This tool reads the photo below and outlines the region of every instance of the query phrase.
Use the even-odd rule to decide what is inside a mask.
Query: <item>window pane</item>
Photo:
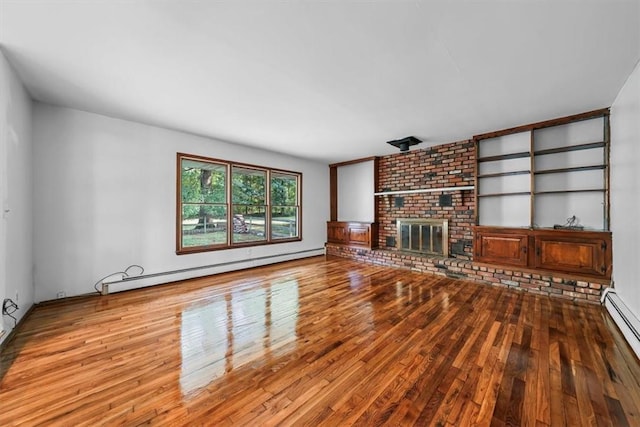
[[[233,206],[233,243],[238,243],[258,241],[262,241],[266,240],[265,225],[265,220],[266,206],[237,205],[237,204]]]
[[[271,174],[271,204],[274,206],[296,206],[298,203],[298,181],[297,176],[289,174],[277,172]]]
[[[182,246],[183,248],[213,245],[227,245],[227,209],[225,205],[183,204],[182,211]]]
[[[242,205],[266,205],[266,171],[233,166],[232,196],[232,203]]]
[[[432,227],[429,225],[423,225],[422,224],[421,229],[422,247],[421,245],[420,250],[422,252],[432,252],[433,250],[431,246],[431,235]]]
[[[419,251],[420,249],[420,225],[418,224],[412,224],[410,225],[411,233],[411,245],[410,249],[415,251]]]
[[[404,224],[406,225],[401,225],[401,249],[410,249],[409,240],[410,242],[410,232],[409,234],[410,229],[409,225]]]
[[[273,239],[290,238],[298,237],[298,207],[277,206],[273,206],[271,210],[271,236]]]
[[[435,253],[442,254],[443,252],[443,227],[439,226],[433,226],[433,244],[432,251]]]
[[[226,203],[226,166],[223,164],[183,159],[181,169],[181,181],[182,201],[186,203]]]

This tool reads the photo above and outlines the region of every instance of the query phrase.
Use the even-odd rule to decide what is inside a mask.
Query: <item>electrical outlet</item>
[[[57,299],[65,298],[66,296],[66,292],[61,290],[62,291],[58,291],[57,295]]]

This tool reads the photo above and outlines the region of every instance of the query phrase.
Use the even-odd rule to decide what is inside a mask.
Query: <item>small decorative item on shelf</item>
[[[553,228],[556,229],[578,230],[582,230],[585,228],[581,225],[579,225],[577,217],[574,214],[571,218],[567,218],[567,222],[563,225],[555,224]]]

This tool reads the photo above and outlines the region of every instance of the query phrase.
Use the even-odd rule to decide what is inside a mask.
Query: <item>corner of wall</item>
[[[611,225],[613,240],[613,275],[618,296],[636,317],[640,319],[640,288],[637,281],[640,276],[640,267],[638,260],[640,253],[637,243],[640,238],[640,229],[637,224],[640,213],[640,201],[637,196],[640,189],[640,147],[638,143],[640,139],[640,62],[638,62],[611,106],[611,175],[610,179],[611,201]]]
[[[34,304],[33,255],[33,184],[32,173],[33,159],[32,128],[33,101],[6,57],[0,50],[0,137],[0,291],[0,303],[6,299],[10,299],[19,307],[10,315],[3,315],[0,324],[5,333],[0,339],[0,345],[9,337],[9,333]]]

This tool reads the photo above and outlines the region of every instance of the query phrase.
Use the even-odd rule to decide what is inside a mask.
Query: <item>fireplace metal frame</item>
[[[411,218],[396,219],[397,236],[396,243],[396,248],[401,251],[424,254],[442,256],[448,259],[449,253],[449,244],[448,219],[433,219]],[[411,249],[411,244],[409,244],[409,248],[402,248],[402,244],[401,225],[416,225],[433,227],[434,226],[438,226],[442,227],[442,246],[443,252],[441,253],[426,251],[417,251]],[[429,248],[433,248],[433,239],[434,233],[430,232],[431,239]],[[422,240],[422,231],[419,235],[420,240]],[[422,242],[420,242],[420,247],[423,247]],[[411,242],[411,233],[409,236]]]

